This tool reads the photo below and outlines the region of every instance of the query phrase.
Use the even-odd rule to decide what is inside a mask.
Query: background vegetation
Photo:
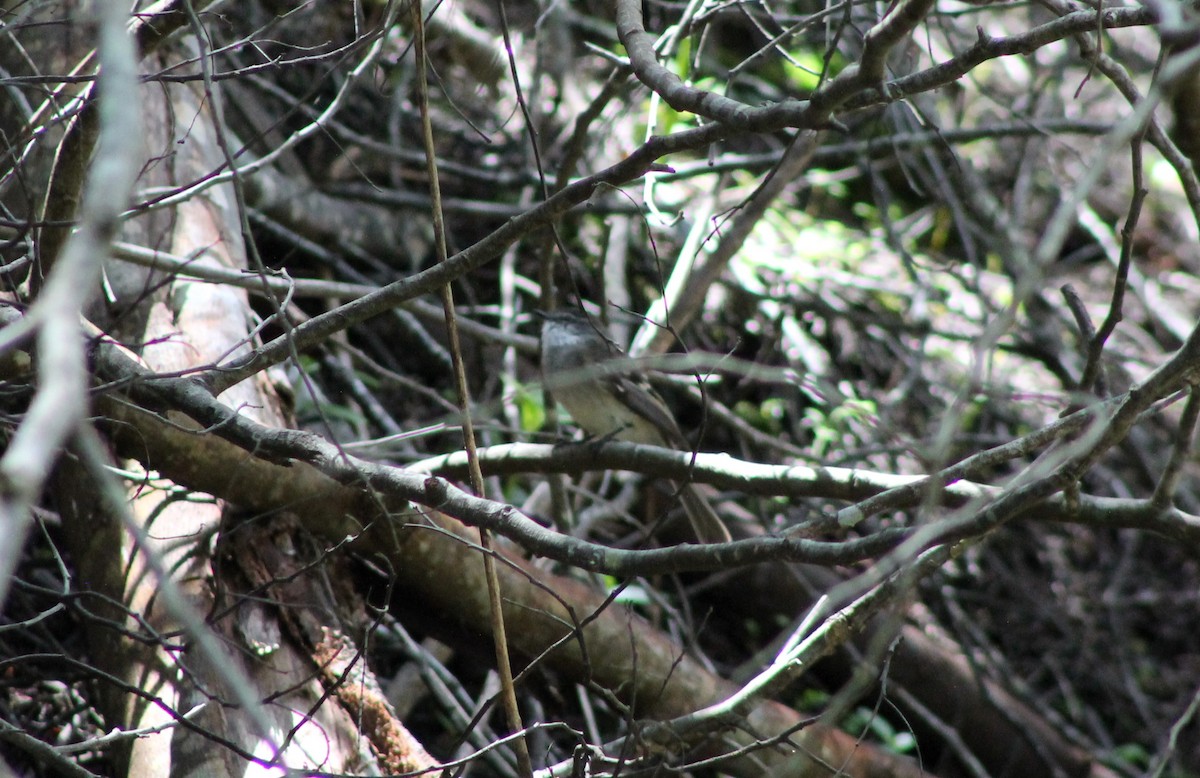
[[[656,2],[161,2],[151,3],[4,2],[0,54],[0,441],[0,769],[15,775],[834,775],[1044,776],[1200,775],[1199,483],[1193,445],[1200,371],[1197,143],[1197,17],[1174,0],[1118,7],[1076,2]],[[669,452],[580,437],[540,389],[534,311],[583,302],[655,378],[700,453]],[[733,545],[691,545],[667,479],[701,483],[730,526]]]

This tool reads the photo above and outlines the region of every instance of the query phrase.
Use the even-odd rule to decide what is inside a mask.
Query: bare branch
[[[4,600],[32,518],[31,509],[63,445],[85,417],[88,377],[78,316],[86,301],[95,293],[100,275],[100,261],[107,254],[119,224],[120,210],[131,192],[139,167],[140,115],[138,105],[135,50],[126,27],[127,16],[118,4],[102,3],[95,7],[99,16],[98,43],[100,73],[97,83],[100,101],[97,122],[98,148],[82,190],[77,230],[67,241],[29,317],[38,328],[37,355],[41,386],[26,416],[0,461],[0,523],[10,528],[0,539],[0,603]],[[69,146],[81,157],[59,160],[60,165],[80,165],[90,155],[91,147]],[[83,130],[77,118],[68,141]]]

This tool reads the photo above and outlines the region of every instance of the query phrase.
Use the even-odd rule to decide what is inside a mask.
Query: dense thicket
[[[0,756],[15,775],[230,775],[287,767],[299,774],[391,774],[450,769],[476,775],[1190,775],[1198,772],[1200,480],[1192,449],[1197,414],[1200,190],[1193,169],[1197,21],[1188,5],[1098,6],[1069,2],[723,3],[164,3],[129,14],[105,4],[5,3],[1,54],[0,461]],[[675,453],[582,435],[541,386],[536,309],[585,308],[633,358],[612,369],[654,383],[695,450]],[[693,482],[726,521],[733,544],[693,544],[674,483]]]

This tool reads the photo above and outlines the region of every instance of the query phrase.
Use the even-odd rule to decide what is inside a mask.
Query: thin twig
[[[491,628],[502,692],[503,704],[510,729],[517,735],[512,741],[517,760],[519,774],[525,778],[532,776],[532,764],[517,702],[508,650],[498,573],[495,568],[490,534],[486,528],[478,527],[491,616]],[[441,195],[436,160],[436,153],[429,107],[423,6],[419,0],[411,2],[417,72],[416,80],[431,197],[433,201],[432,218],[438,262],[445,263],[448,257],[444,221],[439,205]],[[452,288],[448,282],[441,289],[441,293],[461,415],[464,443],[469,464],[471,486],[476,495],[484,496],[484,482],[478,459],[470,403],[470,397],[458,334]]]
[[[1197,421],[1200,416],[1200,395],[1193,384],[1178,425],[1178,432],[1171,456],[1162,474],[1150,502],[1157,507],[1165,508],[1170,505],[1178,487],[1185,463],[1191,459]]]

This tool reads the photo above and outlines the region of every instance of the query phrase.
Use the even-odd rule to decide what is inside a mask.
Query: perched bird
[[[570,309],[537,313],[543,320],[541,343],[541,367],[545,384],[576,423],[592,436],[686,451],[691,450],[673,415],[661,397],[647,385],[623,374],[598,374],[596,367],[605,361],[622,358],[622,353],[591,319],[581,312]],[[731,539],[727,528],[694,484],[675,485],[697,539],[703,543],[727,542]]]

